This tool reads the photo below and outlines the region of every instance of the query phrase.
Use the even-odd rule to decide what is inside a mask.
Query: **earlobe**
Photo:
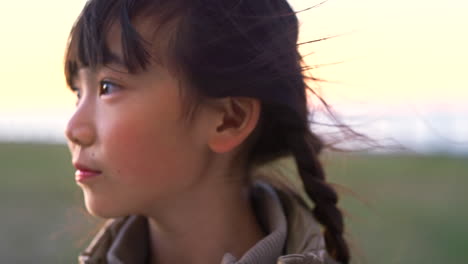
[[[260,104],[259,99],[243,97],[229,97],[224,101],[219,123],[209,142],[209,146],[213,152],[220,153],[229,152],[241,144],[251,133],[255,128],[258,122],[260,114]]]

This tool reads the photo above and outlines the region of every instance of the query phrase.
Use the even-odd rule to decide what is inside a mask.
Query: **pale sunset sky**
[[[310,65],[327,64],[314,72],[316,76],[330,81],[322,85],[322,95],[339,108],[393,106],[400,109],[405,107],[423,109],[437,108],[448,109],[466,108],[468,100],[468,1],[454,0],[330,0],[320,7],[301,14],[302,30],[302,42],[333,35],[341,35],[329,40],[304,46],[304,52],[314,52],[307,60]],[[54,111],[71,112],[74,106],[74,96],[66,89],[63,73],[63,56],[69,30],[84,4],[84,0],[25,0],[3,2],[0,20],[0,112],[27,112]],[[290,0],[294,7],[298,10],[317,4],[321,0]]]

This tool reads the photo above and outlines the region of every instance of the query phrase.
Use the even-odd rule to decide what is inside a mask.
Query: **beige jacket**
[[[301,197],[300,190],[301,186],[288,184],[275,184],[275,180],[266,182],[263,176],[257,174],[256,179],[252,186],[252,200],[261,224],[268,230],[268,235],[258,242],[239,259],[227,252],[219,263],[224,264],[338,264],[326,252],[320,224],[315,219],[307,208],[300,204],[297,197]],[[96,236],[88,247],[79,257],[79,264],[130,264],[147,263],[149,251],[147,222],[144,216],[128,216],[119,219],[109,220]],[[275,173],[271,169],[262,171],[267,172],[270,176]],[[282,185],[281,191],[277,185]]]

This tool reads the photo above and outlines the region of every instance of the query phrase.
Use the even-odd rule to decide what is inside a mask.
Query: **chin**
[[[85,206],[89,214],[93,216],[106,219],[115,218],[128,215],[128,213],[124,212],[123,208],[119,207],[119,203],[111,200],[105,199],[101,199],[88,192],[84,191],[84,198]]]

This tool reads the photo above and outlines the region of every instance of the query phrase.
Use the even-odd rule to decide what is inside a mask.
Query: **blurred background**
[[[336,35],[328,40],[300,46],[308,64],[318,66],[311,73],[327,82],[311,84],[331,105],[339,117],[357,131],[366,135],[387,147],[346,153],[328,152],[323,157],[330,180],[337,184],[343,199],[340,203],[347,216],[348,234],[355,255],[354,263],[468,263],[468,197],[465,192],[468,185],[468,60],[468,1],[394,0],[329,0],[319,7],[300,13],[302,42]],[[0,263],[75,263],[78,252],[83,249],[99,220],[89,217],[84,210],[81,193],[75,183],[63,132],[66,123],[74,108],[74,96],[66,88],[63,73],[63,56],[69,30],[84,4],[85,0],[25,0],[3,2],[0,20],[0,176],[0,207],[2,216],[0,224]],[[321,3],[315,0],[290,0],[295,9],[300,10]]]

